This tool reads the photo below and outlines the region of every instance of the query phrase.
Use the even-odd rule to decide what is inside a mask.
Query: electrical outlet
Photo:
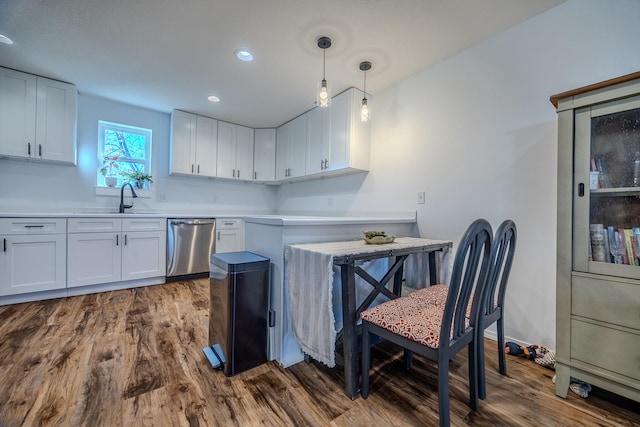
[[[167,197],[166,193],[159,193],[158,196],[158,200],[162,202],[166,202],[167,201]]]
[[[425,202],[425,192],[423,191],[417,193],[417,204],[424,204]]]

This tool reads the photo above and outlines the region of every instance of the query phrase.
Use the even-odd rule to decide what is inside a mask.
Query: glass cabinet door
[[[578,110],[575,117],[574,176],[574,270],[634,278],[640,278],[640,95]]]

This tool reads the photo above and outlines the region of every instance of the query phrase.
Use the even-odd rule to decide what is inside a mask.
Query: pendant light
[[[360,63],[359,69],[364,72],[364,80],[363,97],[361,107],[361,114],[360,114],[362,122],[367,122],[370,118],[370,114],[368,105],[368,101],[366,97],[366,72],[372,68],[371,62],[365,61]]]
[[[325,78],[325,67],[326,61],[325,54],[327,48],[331,47],[331,38],[322,36],[318,39],[317,44],[319,48],[323,49],[323,77],[319,85],[317,92],[317,105],[320,107],[328,107],[331,103],[331,94],[330,89]]]

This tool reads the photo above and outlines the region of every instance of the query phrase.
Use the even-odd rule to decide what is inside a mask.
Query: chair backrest
[[[485,294],[483,297],[483,307],[481,311],[481,316],[486,317],[492,314],[503,306],[507,284],[513,260],[516,243],[517,232],[515,223],[511,220],[505,220],[499,227],[496,232],[492,245],[490,266],[484,290]]]
[[[481,288],[484,284],[488,270],[492,238],[493,234],[490,224],[485,219],[478,219],[471,224],[464,234],[456,250],[446,303],[443,316],[440,339],[440,348],[454,346],[457,340],[469,333],[467,326],[467,310],[472,293],[475,297],[472,304],[471,317],[469,321],[471,327],[477,323],[478,305],[482,298],[483,293]],[[446,347],[444,343],[450,343]]]

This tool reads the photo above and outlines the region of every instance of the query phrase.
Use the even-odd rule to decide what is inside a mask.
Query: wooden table
[[[305,251],[321,255],[327,260],[340,267],[342,295],[343,329],[337,336],[337,341],[342,340],[345,384],[345,393],[354,400],[359,394],[358,376],[359,372],[358,321],[360,313],[368,308],[378,295],[382,294],[391,299],[397,298],[402,291],[403,267],[410,254],[427,254],[429,260],[430,284],[438,283],[438,261],[435,252],[451,250],[452,242],[448,241],[419,238],[401,237],[389,244],[377,245],[367,245],[363,240],[344,242],[336,242],[296,245],[289,246],[290,254],[288,262],[295,266],[303,258],[296,258],[297,251]],[[365,271],[359,264],[379,258],[390,258],[390,267],[381,279],[377,280]],[[333,287],[333,283],[321,283],[327,278],[307,277],[303,280],[296,280],[289,276],[289,287],[306,286],[305,290],[322,289],[327,286]],[[356,301],[356,276],[360,277],[373,287],[370,293],[358,307]],[[308,315],[311,307],[302,307],[298,315]],[[393,286],[391,290],[386,287],[393,278]]]

